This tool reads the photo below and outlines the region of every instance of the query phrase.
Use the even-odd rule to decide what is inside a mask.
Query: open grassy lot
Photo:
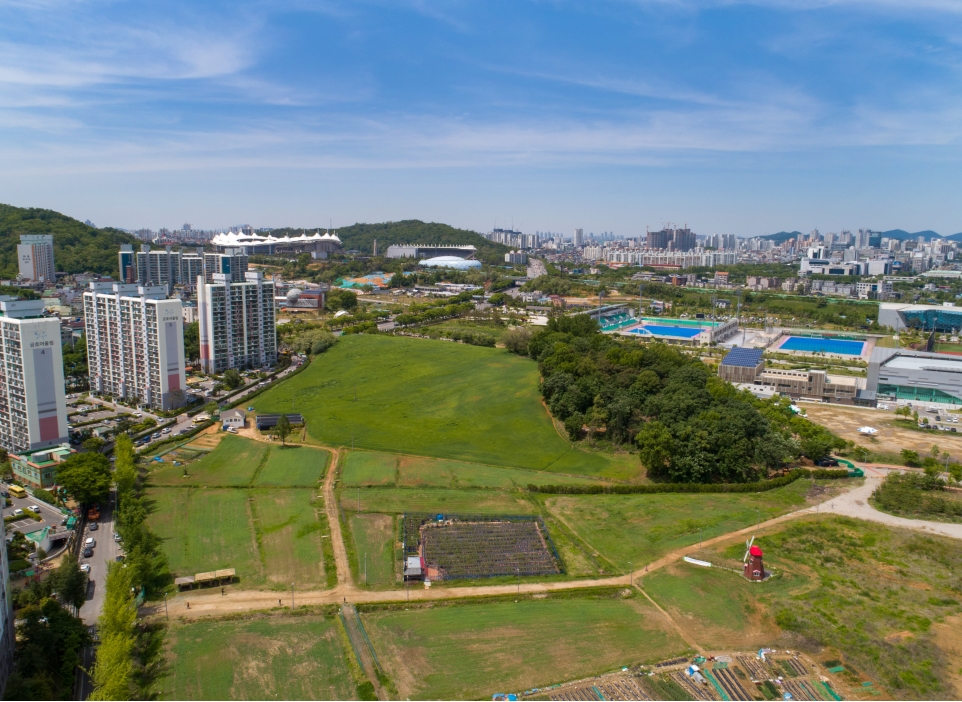
[[[317,587],[324,587],[324,560],[320,538],[321,527],[316,511],[322,507],[312,503],[312,490],[308,488],[265,490],[175,488],[150,488],[147,492],[151,528],[160,536],[171,572],[178,576],[224,568],[235,568],[240,582],[246,587],[269,587],[288,588],[291,582]]]
[[[395,556],[394,547],[396,540],[396,528],[393,515],[377,514],[361,514],[349,516],[349,524],[354,546],[352,566],[356,583],[374,586],[395,585]]]
[[[893,697],[903,699],[957,699],[962,690],[953,688],[951,679],[958,671],[957,637],[946,637],[947,627],[957,623],[962,608],[962,552],[957,541],[840,517],[824,517],[792,522],[755,540],[764,552],[765,564],[778,574],[764,583],[749,584],[734,573],[681,564],[643,578],[642,583],[647,592],[708,648],[741,637],[750,644],[809,649],[819,661],[840,660],[847,670],[842,677],[854,688],[869,680]],[[718,553],[719,558],[741,559],[745,547],[737,542]]]
[[[358,497],[361,512],[392,513],[417,512],[440,512],[476,514],[532,514],[538,509],[518,493],[494,490],[469,490],[402,488],[362,488],[356,489],[347,487],[339,491],[341,504],[346,513],[358,512]]]
[[[330,459],[330,451],[310,447],[292,446],[272,446],[267,459],[253,481],[255,486],[281,486],[304,487],[317,485],[325,475]]]
[[[537,364],[501,350],[429,340],[369,335],[347,335],[301,373],[253,400],[258,412],[296,411],[305,414],[309,436],[322,443],[455,459],[522,468],[560,470],[611,478],[632,479],[640,472],[640,464],[613,460],[605,454],[574,451],[575,457],[565,457],[573,449],[557,432],[539,398]]]
[[[147,482],[152,485],[164,486],[202,485],[211,486],[241,486],[250,484],[257,470],[265,456],[271,448],[268,444],[225,434],[215,449],[196,461],[182,466],[164,463],[150,463],[151,469]]]
[[[357,700],[357,691],[347,667],[346,656],[352,655],[349,650],[345,651],[338,630],[337,616],[333,612],[327,616],[313,615],[293,617],[281,616],[256,616],[249,620],[211,621],[172,625],[168,630],[167,651],[168,672],[162,683],[161,698],[176,700],[248,700],[255,699],[324,700]]]
[[[519,601],[478,601],[389,611],[362,609],[362,617],[382,664],[398,687],[401,699],[482,699],[496,692],[512,692],[607,671],[621,666],[664,659],[685,651],[685,644],[668,628],[664,617],[637,593],[623,600],[615,591],[605,591],[605,595],[564,598],[526,599]]]
[[[559,519],[619,570],[627,572],[630,562],[637,568],[675,549],[751,525],[804,506],[811,481],[799,480],[787,486],[762,493],[554,496],[543,498],[548,511]],[[848,481],[823,481],[830,489],[841,489]]]
[[[340,481],[346,486],[369,486],[394,485],[403,487],[486,488],[511,488],[532,483],[540,485],[569,484],[596,484],[596,480],[574,476],[564,476],[546,472],[516,469],[441,459],[435,459],[413,456],[397,456],[378,452],[362,451],[352,451],[346,455]]]

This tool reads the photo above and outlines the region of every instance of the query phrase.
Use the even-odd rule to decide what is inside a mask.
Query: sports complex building
[[[909,350],[877,347],[873,352],[869,362],[868,371],[867,390],[875,392],[878,399],[905,400],[914,402],[962,405],[962,356]]]
[[[878,323],[881,327],[889,327],[898,332],[909,328],[948,333],[962,331],[962,307],[895,303],[883,303],[879,306]]]

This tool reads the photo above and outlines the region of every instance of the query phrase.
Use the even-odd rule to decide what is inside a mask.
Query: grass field
[[[768,519],[804,506],[811,481],[799,480],[790,485],[763,493],[555,496],[543,498],[547,509],[622,572],[627,572],[630,561],[636,568],[652,561],[670,551]],[[832,488],[840,488],[843,481],[827,481]]]
[[[291,581],[322,588],[325,582],[318,520],[312,500],[312,490],[307,488],[268,490],[175,488],[150,488],[147,492],[150,526],[161,538],[171,572],[178,576],[224,568],[235,568],[240,583],[248,587],[271,587],[288,588]]]
[[[435,459],[413,456],[403,456],[367,451],[354,451],[347,453],[341,475],[341,483],[346,486],[383,486],[465,488],[511,488],[532,483],[540,485],[569,484],[597,484],[596,480],[571,476],[564,476],[546,472],[516,469],[441,459]]]
[[[339,637],[336,616],[309,615],[296,617],[260,616],[244,621],[219,621],[172,625],[168,630],[167,651],[167,674],[162,683],[161,699],[177,700],[279,699],[300,700],[357,700],[357,691],[346,664],[346,658],[351,652],[345,651]]]
[[[494,692],[512,692],[607,671],[621,666],[664,659],[685,651],[685,644],[667,626],[665,619],[639,594],[624,600],[614,594],[604,597],[484,602],[415,608],[405,611],[362,611],[362,618],[382,663],[398,687],[401,699],[489,699]]]
[[[393,516],[381,514],[361,514],[349,516],[349,524],[355,547],[354,560],[352,564],[355,582],[372,586],[395,586],[395,560],[394,545],[396,541],[396,530]],[[366,584],[365,581],[365,565],[366,567]]]
[[[214,487],[247,486],[307,487],[318,484],[325,472],[330,459],[330,453],[326,450],[310,447],[282,447],[227,434],[222,437],[214,449],[197,460],[178,467],[170,463],[150,463],[151,471],[148,478],[149,484],[159,486],[176,486],[199,485]]]
[[[576,451],[558,434],[540,401],[537,364],[501,350],[446,342],[371,335],[347,335],[300,374],[259,396],[253,403],[259,412],[297,411],[306,415],[309,437],[322,443],[472,461],[495,465],[573,473],[632,480],[642,471],[638,462],[613,459],[605,454]]]
[[[358,497],[360,501],[360,511],[380,513],[426,512],[482,514],[533,514],[538,509],[519,494],[493,490],[470,490],[399,488],[376,488],[346,488],[339,491],[342,508],[349,514],[358,511]]]
[[[253,484],[257,486],[282,486],[299,487],[316,486],[323,478],[330,460],[329,451],[309,447],[287,446],[289,447],[272,446],[266,462],[258,473]]]

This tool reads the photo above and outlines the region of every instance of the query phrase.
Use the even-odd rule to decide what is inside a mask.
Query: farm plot
[[[407,512],[436,513],[529,514],[536,512],[536,507],[526,500],[520,494],[494,490],[465,490],[397,488],[363,488],[345,487],[339,491],[342,508],[348,513],[360,511],[389,514],[399,514]]]
[[[477,699],[501,691],[516,691],[599,674],[627,665],[655,661],[684,652],[685,646],[658,611],[639,595],[620,596],[617,591],[603,591],[605,595],[553,598],[500,602],[487,601],[440,604],[395,611],[362,606],[361,615],[381,662],[398,686],[400,699]]]
[[[224,435],[215,449],[194,462],[180,466],[164,463],[151,463],[155,468],[148,474],[148,484],[158,486],[174,486],[197,485],[213,487],[243,486],[251,483],[259,466],[271,448],[269,444],[250,440],[231,435]]]
[[[161,683],[161,699],[181,700],[276,699],[305,700],[358,700],[358,693],[347,666],[347,656],[353,654],[345,650],[338,633],[336,614],[324,616],[310,615],[292,617],[255,615],[244,620],[208,621],[185,624],[172,623],[168,630],[166,649],[166,674]]]
[[[291,582],[320,584],[324,582],[324,562],[320,534],[321,526],[316,512],[324,509],[321,500],[313,500],[312,489],[300,489],[266,490],[261,489],[252,491],[252,511],[256,518],[255,528],[261,560],[263,564],[266,582],[271,585],[287,588]]]
[[[448,579],[493,577],[507,575],[554,575],[563,572],[556,551],[540,518],[530,517],[486,517],[478,515],[447,515],[440,521],[428,515],[404,515],[405,555],[419,554],[424,558],[431,579]],[[407,539],[417,539],[413,543]]]
[[[395,569],[395,549],[396,537],[394,517],[390,514],[351,514],[348,521],[355,548],[351,564],[354,574],[355,582],[372,586],[384,586],[394,584],[396,580]]]
[[[272,446],[266,461],[258,472],[253,482],[254,486],[304,487],[315,486],[324,476],[330,460],[330,451],[311,447],[293,446],[284,447]]]

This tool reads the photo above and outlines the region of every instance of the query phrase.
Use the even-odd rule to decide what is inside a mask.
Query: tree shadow
[[[138,690],[137,698],[143,700],[160,700],[161,690],[158,684],[169,672],[170,667],[164,655],[164,643],[166,638],[167,628],[164,624],[152,623],[140,625],[134,652],[134,658],[138,665],[134,677]]]

